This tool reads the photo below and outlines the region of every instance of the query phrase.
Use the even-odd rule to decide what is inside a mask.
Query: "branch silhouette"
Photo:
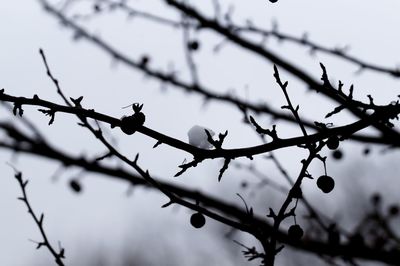
[[[0,100],[14,116],[11,121],[0,121],[0,131],[5,134],[0,139],[0,149],[23,155],[28,154],[59,163],[64,169],[74,166],[88,172],[99,174],[111,179],[124,180],[130,188],[145,187],[165,197],[166,201],[159,207],[167,208],[173,205],[180,205],[191,211],[190,224],[200,230],[210,219],[249,235],[259,244],[258,248],[233,240],[241,247],[244,258],[250,261],[257,260],[264,266],[276,265],[276,259],[288,246],[318,256],[333,265],[340,260],[355,266],[358,259],[371,260],[394,265],[400,265],[399,236],[390,222],[399,216],[399,205],[391,204],[384,212],[380,196],[374,195],[365,216],[356,221],[357,226],[352,230],[341,225],[324,210],[318,209],[309,199],[303,185],[305,181],[312,182],[323,195],[334,190],[336,180],[327,170],[328,158],[323,155],[323,149],[331,150],[337,160],[342,157],[341,144],[347,142],[365,145],[377,144],[393,149],[400,147],[400,133],[396,122],[400,113],[400,103],[398,98],[386,104],[376,104],[373,95],[366,95],[366,102],[356,98],[353,84],[347,89],[342,81],[332,84],[325,64],[320,63],[320,73],[309,73],[305,68],[250,37],[256,35],[265,38],[273,37],[284,42],[291,42],[316,52],[322,52],[354,64],[362,70],[368,70],[398,78],[400,74],[399,69],[380,66],[348,54],[345,48],[328,48],[308,39],[307,34],[300,38],[279,31],[276,24],[270,31],[257,26],[250,19],[244,25],[234,22],[232,8],[225,9],[218,0],[211,1],[213,15],[209,15],[199,7],[188,1],[160,0],[164,8],[174,12],[175,17],[140,9],[127,1],[95,0],[91,11],[73,16],[68,12],[75,1],[66,1],[60,9],[46,0],[37,0],[45,11],[74,33],[74,38],[83,39],[131,69],[159,83],[187,92],[191,92],[205,100],[232,106],[243,114],[243,123],[262,140],[261,144],[242,147],[227,144],[232,135],[231,130],[217,132],[198,126],[200,133],[194,134],[198,141],[191,141],[190,130],[188,142],[157,130],[155,126],[149,126],[150,113],[145,113],[146,102],[129,105],[132,114],[118,118],[85,106],[85,94],[73,99],[62,88],[58,79],[52,72],[49,62],[43,50],[39,51],[46,73],[63,103],[50,101],[37,95],[17,95],[6,88],[0,90]],[[145,168],[146,162],[139,162],[140,154],[131,157],[124,154],[111,139],[119,129],[132,140],[138,135],[143,135],[156,141],[154,149],[163,143],[170,150],[176,150],[193,158],[178,164],[175,177],[186,174],[207,160],[220,159],[221,163],[220,169],[214,173],[216,184],[229,177],[232,167],[240,167],[259,179],[251,191],[255,194],[266,186],[283,197],[276,207],[271,207],[269,202],[264,202],[262,211],[249,204],[247,195],[236,192],[240,204],[225,200],[206,191],[179,185],[169,176],[157,176]],[[280,110],[267,103],[257,103],[211,87],[201,71],[200,56],[204,46],[199,32],[210,32],[223,41],[213,49],[217,52],[226,42],[260,60],[268,66],[267,70],[275,80],[272,85],[282,91],[284,102]],[[117,49],[106,40],[86,29],[83,23],[114,9],[122,10],[129,18],[135,17],[178,31],[183,63],[188,76],[184,79],[175,70],[159,70],[152,61],[151,54],[138,54],[132,57]],[[78,125],[88,130],[102,146],[104,153],[85,156],[74,156],[53,145],[26,115],[31,111],[31,106],[43,114],[49,126],[63,119],[60,114],[74,115],[78,120]],[[292,90],[299,90],[298,86],[289,87],[289,81],[293,78],[311,92],[336,104],[324,114],[327,119],[343,113],[352,115],[352,120],[338,126],[309,119],[302,111],[301,103],[291,95]],[[19,171],[14,174],[24,194],[21,198],[42,234],[43,242],[38,242],[38,248],[44,246],[49,250],[58,265],[63,265],[64,248],[57,252],[50,244],[43,228],[43,214],[39,217],[34,213],[27,198],[25,189],[27,184]],[[297,173],[293,177],[273,153],[288,148],[304,151]],[[284,187],[269,174],[255,168],[250,160],[268,159],[287,183]],[[296,127],[286,138],[279,122],[288,122]],[[81,184],[75,179],[70,182],[70,188],[78,193],[82,192]],[[102,161],[111,158],[125,166],[110,166]],[[319,164],[325,173],[317,175],[311,164]],[[252,185],[245,176],[242,189]],[[263,118],[273,118],[272,124],[266,124]],[[237,163],[238,158],[246,159],[244,163]],[[378,133],[364,133],[371,129]],[[23,130],[18,123],[24,124]]]
[[[139,175],[135,175],[130,172],[119,167],[114,168],[103,165],[98,160],[81,157],[71,156],[47,143],[38,142],[37,140],[28,136],[8,123],[1,123],[0,128],[6,131],[10,137],[19,140],[14,144],[0,143],[1,148],[15,151],[24,154],[30,154],[58,162],[67,167],[77,166],[87,171],[126,181],[128,185],[139,186],[154,188]],[[400,252],[390,252],[382,250],[376,250],[365,246],[361,246],[355,249],[347,244],[343,244],[336,247],[336,249],[332,249],[330,244],[323,241],[313,240],[309,239],[304,242],[293,241],[284,231],[279,231],[276,237],[281,242],[286,244],[312,253],[323,254],[330,256],[341,256],[345,255],[354,258],[360,258],[380,261],[395,265],[400,258]],[[246,211],[235,205],[196,190],[192,190],[169,182],[161,181],[162,178],[153,178],[165,188],[173,193],[182,197],[197,201],[206,208],[210,208],[214,209],[219,213],[235,218],[239,221],[243,221],[247,216]],[[268,223],[265,219],[257,214],[253,215],[253,223],[259,225],[266,233],[272,230],[272,225]],[[23,145],[28,143],[31,145]]]
[[[143,65],[143,58],[147,62],[148,56],[141,56],[136,60],[130,58],[117,50],[105,41],[95,35],[90,33],[52,6],[45,0],[39,0],[45,10],[46,11],[60,20],[63,25],[73,30],[80,38],[85,39],[109,54],[113,58],[142,73],[149,77],[189,92],[194,92],[203,96],[205,100],[212,100],[224,102],[234,105],[240,110],[244,112],[251,111],[261,114],[270,114],[274,119],[292,122],[296,122],[293,117],[274,109],[266,104],[256,104],[242,100],[229,94],[216,94],[214,89],[210,89],[198,84],[191,84],[181,80],[172,73],[166,73],[151,68],[147,63]],[[378,143],[383,144],[388,144],[386,138],[382,137],[376,137],[360,135],[352,135],[351,138],[362,142]],[[310,88],[314,87],[320,90],[322,85],[305,74],[300,76],[300,79],[304,81]],[[303,120],[303,122],[307,127],[319,130],[313,121]],[[264,53],[262,48],[253,43],[253,46],[258,47],[255,52]],[[368,106],[356,101],[356,106],[361,105],[366,108]],[[272,60],[270,61],[280,66],[280,61]],[[239,36],[234,37],[244,42]],[[284,65],[291,65],[285,62]],[[191,14],[185,14],[191,17]],[[229,32],[230,28],[225,30]],[[218,27],[224,28],[217,24]],[[182,23],[179,24],[182,28]],[[120,4],[115,6],[121,6]]]
[[[17,199],[23,201],[27,208],[29,213],[32,217],[39,230],[43,240],[42,242],[38,242],[36,249],[40,249],[42,247],[46,247],[50,252],[54,258],[56,264],[60,266],[64,266],[63,259],[65,259],[65,252],[64,248],[60,247],[60,251],[58,253],[52,246],[49,241],[46,233],[43,226],[44,218],[44,214],[42,213],[39,218],[35,213],[27,197],[26,188],[28,184],[28,180],[23,180],[22,173],[18,171],[14,167],[16,181],[17,180],[22,192],[22,196]]]

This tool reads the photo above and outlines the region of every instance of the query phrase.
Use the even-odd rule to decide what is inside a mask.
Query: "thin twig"
[[[26,189],[27,183],[28,185],[28,180],[23,180],[22,173],[18,171],[11,165],[10,166],[14,169],[15,173],[15,177],[19,184],[22,192],[22,197],[18,197],[18,199],[24,202],[27,208],[29,213],[33,219],[39,230],[41,235],[42,235],[43,241],[37,243],[37,249],[42,247],[46,247],[50,252],[54,258],[57,265],[64,266],[63,259],[65,259],[65,250],[60,245],[60,250],[58,253],[52,246],[49,241],[43,226],[44,218],[44,214],[42,213],[39,218],[35,213],[31,206],[27,196]]]

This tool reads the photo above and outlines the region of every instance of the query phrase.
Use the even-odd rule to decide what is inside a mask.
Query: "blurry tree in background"
[[[15,117],[12,121],[0,123],[1,130],[5,133],[0,142],[1,149],[14,151],[19,155],[31,154],[60,162],[65,168],[72,167],[126,181],[132,190],[145,186],[165,196],[161,208],[173,208],[176,204],[192,210],[187,222],[199,230],[207,230],[205,225],[212,219],[227,226],[226,240],[238,245],[249,265],[276,265],[280,256],[297,256],[302,253],[311,254],[327,265],[361,265],[367,262],[400,265],[400,247],[399,204],[375,192],[365,196],[349,172],[346,182],[352,187],[353,202],[337,200],[341,213],[334,213],[320,204],[314,194],[319,193],[319,198],[327,197],[338,189],[338,179],[329,166],[346,158],[342,146],[349,142],[363,147],[363,156],[382,156],[378,153],[370,154],[377,147],[385,153],[396,153],[400,143],[400,134],[397,121],[400,110],[399,96],[386,100],[379,99],[380,90],[367,95],[347,82],[332,79],[330,73],[336,71],[325,64],[314,61],[319,70],[312,74],[302,67],[302,62],[287,57],[277,49],[270,49],[267,42],[271,40],[293,44],[314,54],[326,54],[353,65],[361,72],[373,72],[389,78],[400,78],[400,69],[381,66],[353,56],[344,48],[323,46],[310,39],[307,34],[296,36],[280,31],[276,22],[269,28],[260,26],[250,18],[243,21],[235,18],[234,7],[217,0],[205,4],[198,1],[158,0],[165,12],[157,12],[138,1],[110,0],[66,1],[56,4],[41,0],[37,1],[49,16],[73,33],[74,40],[87,42],[111,57],[114,63],[123,65],[171,90],[181,90],[209,102],[233,107],[230,116],[224,119],[239,121],[247,128],[248,135],[239,135],[240,142],[253,144],[237,146],[228,140],[234,132],[228,130],[214,133],[215,129],[195,125],[188,131],[188,139],[180,139],[147,124],[150,118],[146,110],[147,102],[135,102],[140,89],[132,93],[132,103],[124,109],[127,113],[121,118],[94,110],[83,91],[81,95],[70,95],[62,85],[63,76],[57,69],[63,62],[54,62],[50,53],[40,49],[40,59],[62,102],[50,101],[38,95],[16,95],[5,87],[0,92],[0,99]],[[175,47],[169,44],[170,40],[158,39],[163,55],[168,57],[172,50],[183,53],[180,58],[171,58],[167,68],[158,64],[157,55],[145,52],[137,54],[115,48],[111,42],[85,27],[104,16],[122,16],[131,19],[126,23],[154,24],[160,30],[172,31],[171,37],[176,43]],[[49,141],[46,136],[27,116],[31,111],[27,106],[34,106],[49,119],[47,124],[62,123],[64,113],[76,117],[78,125],[90,131],[104,148],[104,155],[72,156]],[[127,154],[118,147],[116,135],[134,142],[137,135],[143,135],[154,140],[153,152],[161,148],[180,151],[190,157],[179,163],[175,176],[158,176],[150,163],[142,159],[138,151]],[[244,76],[249,77],[249,73],[273,77],[273,82],[257,85],[261,88],[267,87],[270,95],[281,95],[262,99],[250,99],[249,88],[238,89],[246,92],[221,89],[222,85],[212,81],[214,75],[223,80],[232,78],[229,73],[230,64],[240,64],[244,55],[260,61],[241,70]],[[226,188],[233,200],[187,185],[185,181],[195,169],[210,160],[221,161],[220,168],[214,174],[214,186],[221,186],[224,180],[241,171],[256,177],[257,183],[245,178],[238,185]],[[29,188],[24,181],[25,176],[35,181],[28,173],[20,173],[16,168],[16,176],[24,194],[23,199],[45,239],[38,242],[38,248],[48,248],[58,265],[64,265],[64,247],[68,258],[68,247],[51,245],[55,240],[46,235],[42,216],[34,213],[41,206],[30,206],[25,193],[29,194]],[[238,59],[220,63],[223,67],[218,74],[211,68],[226,47],[235,47]],[[141,36],[133,36],[114,30],[125,38],[137,38],[136,48],[148,49],[140,46],[142,39],[156,34],[143,27]],[[77,193],[84,193],[81,179],[70,179],[70,188]],[[172,129],[180,127],[180,120],[171,117],[164,122]],[[179,110],[182,98],[159,108],[175,108]],[[250,204],[251,197],[258,194],[263,196],[262,204]],[[360,200],[365,208],[358,216],[351,216],[358,204]],[[265,163],[274,167],[273,175],[260,170]],[[399,186],[395,172],[386,186]],[[280,150],[289,150],[293,158],[278,156]],[[300,102],[298,96],[306,91],[310,96]],[[279,1],[271,1],[264,5],[280,5]],[[110,163],[112,161],[124,162],[124,167]],[[253,237],[239,240],[245,234]],[[126,261],[126,266],[138,263]],[[107,99],[110,106],[114,99]],[[119,88],[111,88],[116,94]]]

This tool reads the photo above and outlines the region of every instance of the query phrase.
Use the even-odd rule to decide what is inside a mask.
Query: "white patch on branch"
[[[211,130],[207,128],[198,125],[194,125],[188,132],[189,144],[190,144],[199,148],[206,149],[211,149],[213,146],[208,140],[205,130],[208,130],[211,135],[212,136],[216,134]]]

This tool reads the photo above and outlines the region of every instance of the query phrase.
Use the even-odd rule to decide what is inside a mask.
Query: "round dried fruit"
[[[128,135],[131,135],[137,131],[138,127],[139,127],[144,124],[145,120],[145,115],[141,112],[137,112],[130,116],[125,116],[121,118],[121,122],[120,127],[123,132]]]
[[[302,228],[298,225],[296,224],[289,227],[288,232],[289,237],[293,240],[300,240],[302,237],[304,233]]]
[[[191,215],[190,221],[191,225],[196,228],[200,228],[204,226],[206,221],[204,215],[200,213],[195,213]]]
[[[133,118],[133,114],[132,116],[125,116],[121,118],[121,122],[120,127],[123,132],[128,135],[131,135],[136,132],[137,128],[134,117]]]
[[[328,193],[332,191],[335,185],[335,183],[332,177],[325,175],[323,175],[318,178],[317,183],[318,188],[320,188],[324,193]]]
[[[333,151],[332,155],[334,159],[338,160],[342,159],[343,155],[343,153],[340,149],[336,149],[338,150]]]
[[[332,150],[334,150],[338,148],[339,146],[339,138],[336,136],[333,136],[329,137],[326,143],[328,148]]]
[[[399,206],[395,205],[390,205],[388,211],[390,216],[397,216],[399,213]]]

